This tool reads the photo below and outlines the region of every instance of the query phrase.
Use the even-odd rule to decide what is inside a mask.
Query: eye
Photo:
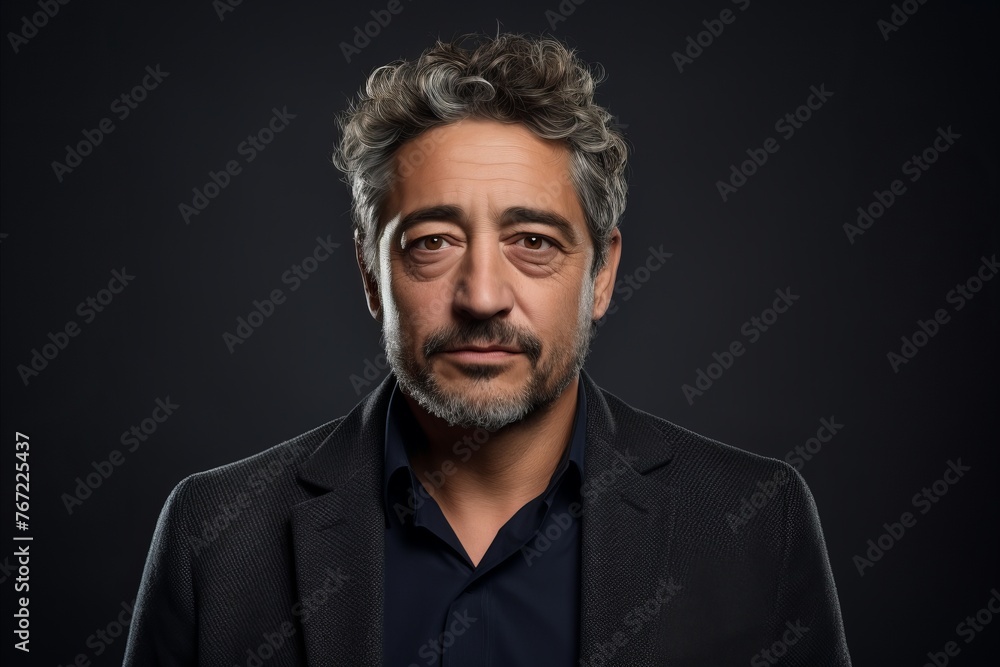
[[[411,247],[421,250],[433,251],[443,249],[449,245],[443,236],[428,236],[415,240]]]
[[[518,243],[524,242],[524,247],[530,250],[541,251],[545,251],[555,246],[552,241],[543,236],[537,235],[526,235],[519,240]]]

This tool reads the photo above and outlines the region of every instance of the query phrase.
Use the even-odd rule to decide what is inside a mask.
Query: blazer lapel
[[[379,386],[351,411],[301,468],[299,476],[304,483],[316,487],[322,494],[294,506],[292,518],[298,606],[294,613],[301,621],[308,665],[315,667],[334,665],[355,665],[359,667],[382,667],[382,641],[385,520],[380,493],[382,487],[385,421],[388,399],[395,379],[391,373]]]
[[[671,446],[663,433],[637,418],[634,410],[612,396],[606,397],[585,371],[581,373],[581,386],[587,393],[587,431],[584,461],[581,592],[581,661],[589,665],[594,657],[614,650],[613,663],[635,665],[652,664],[662,609],[676,592],[670,564],[670,547],[674,520],[672,490],[656,479],[655,471],[670,462]],[[385,517],[381,497],[384,456],[384,428],[388,401],[395,379],[391,372],[373,392],[357,405],[304,464],[298,475],[304,484],[315,487],[320,495],[294,506],[292,523],[299,606],[294,612],[302,621],[307,662],[312,667],[346,664],[362,667],[382,667],[382,644]]]
[[[635,410],[611,395],[607,399],[588,374],[581,372],[581,383],[587,392],[587,435],[584,462],[581,589],[581,664],[652,665],[658,652],[662,626],[670,600],[680,590],[669,563],[674,519],[673,491],[652,473],[669,463],[673,449],[663,433],[637,417]]]

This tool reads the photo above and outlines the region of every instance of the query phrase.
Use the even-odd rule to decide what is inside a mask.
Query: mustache
[[[515,346],[527,355],[533,366],[540,358],[542,347],[541,342],[536,336],[501,319],[492,319],[488,320],[469,320],[434,333],[429,336],[423,346],[424,357],[427,358],[436,353],[458,346],[475,344],[484,346],[495,345]]]

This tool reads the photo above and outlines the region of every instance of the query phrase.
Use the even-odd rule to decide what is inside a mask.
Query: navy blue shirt
[[[390,399],[386,424],[384,494],[386,513],[383,648],[383,667],[574,667],[578,664],[580,591],[581,503],[586,416],[586,394],[581,381],[578,386],[576,413],[570,442],[545,492],[522,507],[500,530],[478,565],[474,566],[443,513],[409,466],[409,453],[426,446],[426,439],[397,384]],[[482,447],[488,445],[489,431],[479,429],[452,447],[454,465],[468,461]],[[430,482],[439,488],[456,469],[445,463],[430,475]]]

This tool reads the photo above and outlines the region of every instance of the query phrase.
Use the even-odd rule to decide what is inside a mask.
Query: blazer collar
[[[318,490],[318,496],[294,506],[292,521],[293,543],[303,633],[309,665],[342,664],[381,667],[385,518],[382,497],[386,413],[395,378],[391,371],[378,387],[357,404],[298,470],[301,482]],[[581,386],[586,393],[586,439],[584,460],[581,590],[581,659],[588,662],[620,631],[630,640],[614,656],[629,664],[641,664],[650,653],[655,623],[637,626],[628,615],[662,594],[662,583],[670,578],[669,549],[673,520],[672,490],[653,473],[669,463],[674,447],[652,418],[600,389],[585,371],[581,371]]]
[[[354,407],[341,423],[300,467],[299,479],[329,492],[339,488],[358,471],[370,465],[373,456],[383,457],[382,447],[370,447],[369,438],[378,439],[381,446],[389,402],[396,379],[391,371],[380,384]],[[606,395],[584,369],[580,374],[581,386],[586,392],[587,406],[587,454],[591,448],[591,442],[613,449],[626,458],[637,473],[645,474],[669,462],[673,455],[673,444],[663,432],[651,426],[639,423],[638,416],[653,417],[629,406],[613,395]],[[626,435],[632,442],[625,442],[621,436],[623,427],[631,431]],[[628,422],[620,424],[616,422],[623,417],[629,417]],[[612,404],[616,407],[617,415],[612,412]]]

